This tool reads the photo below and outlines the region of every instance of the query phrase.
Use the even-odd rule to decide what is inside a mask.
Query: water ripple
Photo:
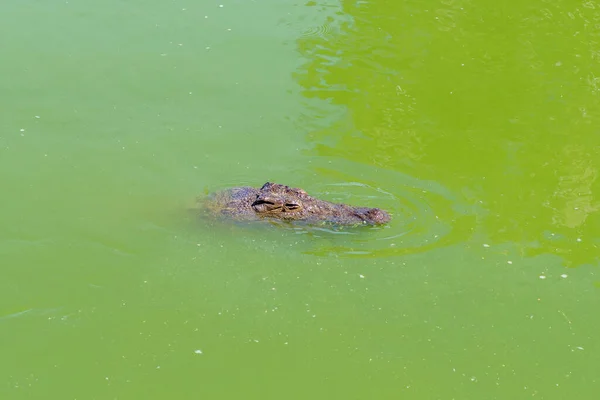
[[[361,166],[362,172],[360,182],[347,174],[338,172],[356,170],[356,166],[352,168],[342,168],[335,170],[320,169],[319,174],[347,181],[325,184],[313,194],[330,200],[355,204],[375,206],[385,209],[392,215],[392,220],[387,226],[379,227],[328,230],[307,228],[313,236],[323,238],[320,242],[315,242],[316,248],[311,249],[305,253],[320,256],[327,256],[361,258],[391,257],[422,252],[465,241],[469,238],[475,225],[476,211],[455,193],[436,182],[420,180],[398,172],[379,169],[368,166]],[[385,182],[394,182],[382,190]]]
[[[327,22],[323,24],[311,27],[312,28],[307,29],[301,33],[300,38],[319,37],[325,38],[332,30],[331,22]]]
[[[392,221],[384,226],[341,227],[329,225],[316,226],[299,223],[285,223],[278,221],[261,221],[265,223],[219,224],[207,224],[207,231],[218,235],[218,230],[227,233],[227,240],[233,240],[231,235],[258,247],[288,249],[292,248],[302,253],[319,257],[384,258],[423,252],[466,241],[470,238],[475,226],[477,211],[459,194],[455,193],[437,182],[418,179],[395,171],[378,168],[368,165],[338,159],[329,167],[316,167],[319,184],[297,179],[281,182],[296,187],[301,187],[313,196],[330,201],[361,206],[378,207],[390,212]],[[361,171],[357,176],[345,171]]]

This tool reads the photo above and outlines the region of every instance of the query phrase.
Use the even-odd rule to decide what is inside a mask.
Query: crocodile
[[[202,201],[202,207],[207,214],[239,221],[271,220],[290,221],[298,221],[311,224],[328,223],[336,225],[382,225],[388,223],[391,218],[387,212],[379,208],[357,207],[340,203],[335,203],[321,200],[311,196],[304,190],[276,183],[267,182],[260,189],[246,186],[227,189],[213,193]]]

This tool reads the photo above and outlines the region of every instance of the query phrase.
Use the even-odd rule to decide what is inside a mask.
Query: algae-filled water
[[[600,387],[600,204],[599,195],[600,131],[600,2],[533,2],[412,1],[169,1],[109,0],[29,1],[3,0],[0,13],[0,399],[597,399]],[[187,210],[195,196],[232,186],[259,186],[268,181],[289,184],[326,200],[383,208],[394,216],[387,227],[337,230],[211,223],[192,218]]]

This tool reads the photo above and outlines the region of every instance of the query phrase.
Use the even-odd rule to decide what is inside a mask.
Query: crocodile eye
[[[287,209],[294,210],[300,208],[300,205],[295,203],[286,203],[285,205]]]
[[[252,205],[259,205],[264,204],[273,205],[276,203],[267,200],[259,199],[260,200],[256,200]]]

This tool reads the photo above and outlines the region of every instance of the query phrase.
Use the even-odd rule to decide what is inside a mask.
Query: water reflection
[[[396,246],[359,254],[349,245],[325,246],[314,254],[346,254],[353,257],[396,255],[468,240],[476,234],[490,243],[516,243],[527,256],[542,253],[560,254],[568,267],[598,262],[599,202],[595,196],[600,186],[597,179],[600,150],[594,125],[598,118],[586,110],[600,107],[591,66],[595,53],[576,51],[571,54],[542,51],[550,39],[560,41],[563,48],[595,48],[590,39],[572,32],[589,32],[587,21],[600,17],[597,8],[578,9],[569,21],[545,8],[538,15],[529,8],[514,7],[510,19],[493,8],[465,12],[465,2],[444,1],[431,9],[419,3],[407,3],[391,11],[386,1],[360,2],[342,1],[343,22],[325,36],[302,36],[296,46],[306,60],[294,77],[303,89],[307,103],[339,107],[340,121],[306,135],[312,147],[306,154],[330,163],[328,171],[314,167],[320,179],[331,179],[343,167],[339,159],[362,165],[337,182],[351,181],[366,182],[361,167],[370,166],[411,176],[420,182],[437,182],[453,195],[452,199],[424,194],[419,196],[405,187],[395,189],[396,177],[375,175],[368,185],[384,188],[395,196],[380,199],[403,210],[418,210],[405,224],[395,219],[389,241],[397,241]],[[397,13],[431,15],[432,19],[404,19],[399,25]],[[441,211],[448,211],[442,222],[435,223],[429,218]],[[457,214],[452,205],[471,207],[469,212]],[[383,243],[387,231],[377,232],[376,243]],[[547,241],[547,231],[564,239]],[[406,246],[406,238],[419,238],[416,243]],[[547,34],[538,24],[547,25]]]
[[[554,211],[553,221],[555,225],[571,228],[577,228],[583,226],[589,215],[600,210],[600,202],[594,198],[593,189],[595,183],[597,186],[598,171],[588,149],[578,144],[569,144],[563,150],[563,159],[567,162],[563,167],[563,172],[558,178],[558,183],[553,195],[545,205]]]

